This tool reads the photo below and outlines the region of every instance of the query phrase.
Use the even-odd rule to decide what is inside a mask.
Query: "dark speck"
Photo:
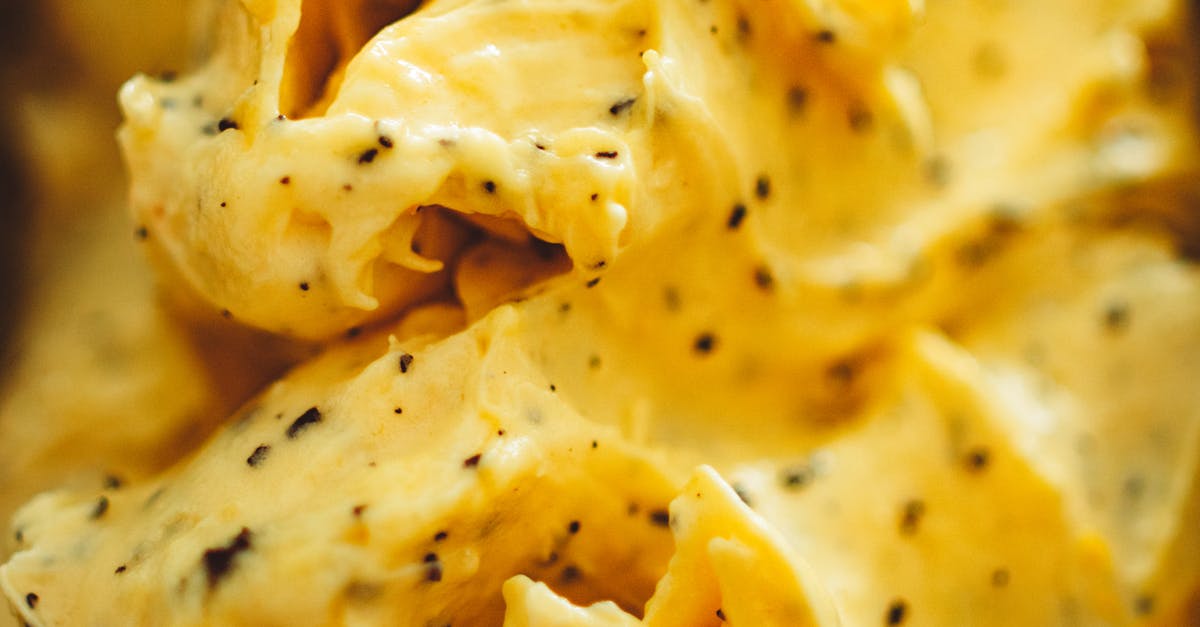
[[[907,604],[902,600],[895,600],[888,607],[885,619],[886,625],[900,625],[905,621],[907,613]]]
[[[290,176],[284,176],[280,178],[279,183],[283,185],[289,185],[291,181]]]
[[[463,464],[464,468],[473,468],[478,466],[480,462],[481,458],[481,454],[478,453],[464,460]]]
[[[210,588],[215,587],[223,577],[227,576],[233,566],[233,562],[237,555],[250,549],[252,534],[248,528],[243,527],[237,536],[232,539],[226,546],[209,549],[203,554],[203,562],[207,575],[208,584]]]
[[[352,507],[352,513],[355,518],[360,518],[368,507],[364,504],[360,504]]]
[[[114,570],[114,574],[121,574],[127,571],[127,565],[120,565]]]
[[[392,411],[396,414],[399,415],[403,413],[403,409],[401,407],[397,407]]]
[[[737,25],[738,36],[740,40],[746,40],[751,36],[752,32],[751,25],[748,18],[744,14],[738,16],[736,25]]]
[[[309,291],[310,287],[308,283],[306,282],[301,282],[299,285],[299,289],[302,291]]]
[[[1103,320],[1105,328],[1112,332],[1118,332],[1127,328],[1129,323],[1130,313],[1128,304],[1120,302],[1115,302],[1108,305],[1105,310]]]
[[[770,179],[764,174],[758,177],[755,184],[755,195],[761,200],[765,200],[770,197],[771,189]]]
[[[853,382],[857,374],[857,370],[854,363],[844,360],[835,363],[829,367],[826,373],[828,378],[841,385],[849,385]]]
[[[808,100],[808,92],[805,88],[798,86],[792,86],[787,93],[787,102],[789,110],[794,115],[802,112],[806,107]]]
[[[739,228],[746,217],[747,209],[744,204],[738,203],[733,208],[728,218],[727,223],[728,229],[735,230]]]
[[[401,373],[407,373],[411,367],[413,363],[414,359],[413,355],[406,353],[402,353],[399,358],[399,366]]]
[[[589,289],[595,287],[600,281],[600,277],[596,277],[589,280],[585,283],[585,287]]]
[[[441,564],[435,561],[427,564],[425,572],[425,580],[431,582],[438,582],[442,580],[443,572]]]
[[[900,532],[907,535],[915,534],[918,529],[920,523],[925,513],[926,508],[924,502],[919,500],[914,499],[906,502],[903,507],[900,522]]]
[[[122,487],[123,483],[120,477],[113,475],[107,475],[104,479],[103,485],[105,489],[114,490],[120,489]]]
[[[563,584],[570,584],[575,582],[582,578],[582,574],[578,567],[573,565],[568,565],[562,570],[560,579]]]
[[[1010,574],[1008,570],[1003,568],[998,568],[991,573],[991,583],[993,587],[1001,588],[1007,586],[1010,580]]]
[[[435,542],[440,542],[445,540],[448,536],[448,532],[444,531],[440,531],[435,534],[433,538]]]
[[[696,352],[703,354],[710,354],[716,347],[717,341],[715,336],[711,333],[706,332],[700,334],[695,340],[693,345]]]
[[[230,118],[221,118],[218,123],[217,128],[219,132],[223,132],[227,130],[235,130],[239,128],[238,123],[234,120]]]
[[[434,563],[439,561],[437,554],[432,552],[424,554],[423,561],[425,563]]]
[[[981,472],[987,468],[990,462],[990,453],[986,448],[978,447],[969,451],[966,457],[965,462],[968,470],[974,472]]]
[[[856,132],[864,132],[870,129],[873,124],[873,114],[861,104],[854,104],[847,110],[847,120],[851,129]]]
[[[722,609],[718,608],[715,613],[716,617],[721,621],[725,621],[726,619],[725,615]]]
[[[262,463],[267,457],[271,449],[269,445],[264,444],[257,447],[246,460],[247,464],[251,467],[256,467]]]
[[[649,512],[649,518],[651,523],[657,526],[666,527],[670,525],[670,516],[668,511],[664,509],[656,509]]]
[[[287,428],[286,434],[289,439],[294,439],[303,431],[311,425],[321,422],[322,415],[318,408],[314,406],[308,409]]]
[[[627,110],[636,102],[636,98],[629,98],[617,102],[610,107],[609,111],[611,115],[616,116]]]
[[[36,609],[37,604],[39,600],[39,596],[35,593],[28,593],[25,597],[26,603],[30,609]]]
[[[821,29],[814,36],[815,40],[823,44],[832,44],[836,42],[837,37],[835,32],[829,29]]]
[[[349,339],[352,339],[357,337],[361,334],[362,330],[360,327],[355,326],[350,328],[345,332],[345,336]]]
[[[754,280],[757,287],[765,291],[769,291],[773,289],[774,285],[774,278],[769,268],[765,266],[760,266],[755,269],[754,276]]]
[[[374,161],[374,160],[378,154],[378,148],[370,148],[360,154],[357,159],[357,164],[368,164]]]
[[[110,503],[108,498],[102,495],[95,504],[89,517],[92,520],[97,520],[104,516],[104,514],[108,511]]]
[[[1137,615],[1144,616],[1151,614],[1154,610],[1154,598],[1148,595],[1143,595],[1134,600],[1134,610]]]
[[[614,151],[602,151],[594,153],[594,157],[599,158],[610,159],[614,159],[618,156],[618,152]]]
[[[486,180],[482,185],[485,191],[490,194],[495,192],[497,186],[495,182],[490,180]]]
[[[139,226],[135,231],[135,237],[139,240],[146,240],[149,234],[148,229],[144,226]]]
[[[568,528],[568,532],[571,534],[575,534],[579,532],[581,528],[581,524],[578,520],[574,520],[569,523]]]
[[[782,484],[786,488],[795,490],[807,486],[813,480],[813,473],[812,469],[805,465],[801,465],[784,469],[780,475]]]
[[[394,145],[393,140],[389,137],[385,135],[380,135],[377,139],[379,145],[385,148],[392,148]]]

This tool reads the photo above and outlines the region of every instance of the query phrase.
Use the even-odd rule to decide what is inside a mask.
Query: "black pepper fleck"
[[[251,468],[256,467],[262,463],[267,457],[271,449],[269,445],[264,444],[255,448],[251,455],[247,457],[246,462]]]
[[[351,339],[358,337],[362,331],[361,327],[354,326],[348,329],[345,333],[346,338]]]
[[[37,604],[39,600],[39,596],[35,593],[28,593],[25,597],[26,605],[31,609],[36,609]]]
[[[976,473],[984,471],[988,466],[990,462],[990,453],[986,448],[978,447],[968,452],[966,456],[965,463],[968,470]]]
[[[92,510],[89,517],[92,520],[97,520],[104,516],[104,514],[108,511],[110,503],[108,498],[105,496],[101,496],[97,501]]]
[[[910,535],[914,534],[918,529],[921,521],[925,514],[926,507],[923,501],[914,499],[904,503],[900,519],[900,530],[903,534]]]
[[[770,197],[771,189],[771,185],[770,180],[767,175],[763,174],[756,179],[755,186],[755,195],[761,200],[765,200]]]
[[[399,415],[403,413],[403,409],[400,407],[396,407],[393,411],[394,414]]]
[[[287,428],[286,434],[289,439],[294,439],[303,431],[312,425],[321,422],[322,415],[318,408],[314,406],[308,409]]]
[[[1134,604],[1134,610],[1137,615],[1144,616],[1151,614],[1154,610],[1154,598],[1148,595],[1142,595],[1135,599]]]
[[[309,291],[310,287],[308,283],[309,282],[303,282],[299,283],[299,289],[302,291]]]
[[[411,367],[414,360],[414,356],[408,353],[402,353],[399,358],[399,366],[401,373],[407,373]]]
[[[105,489],[114,490],[120,489],[124,483],[119,476],[109,474],[105,476],[103,483]]]
[[[820,43],[825,44],[831,44],[836,43],[837,36],[835,32],[829,29],[821,29],[814,35],[814,39]]]
[[[670,516],[668,511],[664,509],[656,509],[649,512],[649,518],[651,523],[657,526],[666,527],[670,525]]]
[[[860,103],[856,103],[849,108],[847,112],[847,120],[851,129],[856,132],[864,132],[870,129],[874,121],[872,113],[868,110]]]
[[[718,608],[715,612],[716,617],[721,621],[725,621],[726,619],[725,615],[722,609]]]
[[[478,466],[480,462],[481,458],[481,454],[478,453],[464,460],[463,464],[464,468],[473,468]]]
[[[218,121],[217,128],[219,132],[223,132],[227,130],[236,130],[239,128],[238,123],[234,120],[230,118],[223,118]]]
[[[149,234],[148,229],[144,226],[139,226],[135,231],[135,237],[139,240],[146,240]]]
[[[448,536],[448,532],[444,531],[440,531],[435,534],[433,538],[435,542],[440,542],[445,540]]]
[[[594,153],[594,157],[599,158],[610,159],[614,159],[619,156],[617,151],[601,151]]]
[[[902,600],[894,600],[889,606],[886,613],[885,619],[886,625],[900,625],[905,621],[907,613],[907,604]]]
[[[568,525],[568,532],[571,534],[575,534],[579,532],[581,528],[581,523],[577,520],[572,520]]]
[[[727,227],[732,230],[738,229],[741,225],[745,218],[748,210],[744,204],[738,203],[732,209],[727,221]]]
[[[426,565],[425,576],[426,581],[433,582],[438,582],[442,580],[443,574],[442,565],[438,562],[433,562]]]
[[[739,40],[745,40],[749,39],[752,33],[752,28],[748,18],[744,15],[738,15],[736,23]]]
[[[495,182],[490,180],[486,180],[488,181],[484,181],[482,185],[485,191],[490,194],[495,192],[497,186]]]
[[[807,466],[802,465],[784,469],[780,475],[781,482],[783,487],[794,490],[802,488],[808,485],[813,479],[813,470]]]
[[[219,583],[221,579],[228,575],[238,554],[250,549],[252,534],[248,528],[243,527],[239,533],[225,546],[206,550],[202,559],[207,575],[208,587],[213,588]]]
[[[357,159],[357,164],[368,164],[373,162],[378,153],[378,148],[370,148],[360,154]]]
[[[379,135],[377,139],[379,145],[385,148],[393,148],[394,144],[393,140],[389,137],[385,135]]]
[[[600,281],[600,277],[596,277],[589,280],[585,283],[585,287],[589,289],[595,287]]]
[[[1008,570],[1003,568],[998,568],[991,573],[991,586],[999,588],[1006,587],[1010,580],[1010,574]]]
[[[127,566],[125,565],[120,565],[114,570],[114,574],[122,574],[127,571]]]
[[[582,578],[582,574],[579,568],[574,565],[568,565],[562,570],[560,579],[563,584],[570,584],[576,582]]]
[[[765,266],[758,266],[754,272],[754,282],[757,287],[765,291],[769,291],[773,289],[775,281],[770,269]]]
[[[290,176],[284,176],[279,179],[279,183],[283,185],[289,185],[291,181]]]
[[[693,345],[695,351],[702,354],[710,354],[716,347],[717,341],[715,336],[712,333],[706,332],[697,336]]]
[[[611,106],[610,105],[609,111],[611,115],[616,116],[629,109],[636,102],[636,98],[628,98],[617,102]]]

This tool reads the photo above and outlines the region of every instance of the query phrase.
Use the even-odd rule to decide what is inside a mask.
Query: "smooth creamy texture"
[[[276,385],[195,456],[153,482],[116,493],[60,492],[40,497],[15,520],[27,544],[0,573],[7,595],[30,624],[425,623],[602,625],[696,623],[780,624],[1061,625],[1189,624],[1200,609],[1200,402],[1195,387],[1200,278],[1195,270],[1195,143],[1187,41],[1177,2],[784,3],[432,2],[365,42],[368,5],[306,2],[226,3],[212,59],[193,75],[168,84],[138,77],[122,91],[135,211],[155,251],[201,298],[236,320],[297,337],[330,337],[428,298],[454,298],[462,307],[418,308],[406,322],[432,334],[390,346],[374,335],[337,347]],[[314,406],[322,420],[286,434]],[[674,536],[661,523],[670,499]]]

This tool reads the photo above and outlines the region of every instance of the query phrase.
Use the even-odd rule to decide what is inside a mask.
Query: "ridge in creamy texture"
[[[1181,625],[1200,613],[1200,391],[1200,308],[1193,61],[1180,2],[843,2],[642,0],[355,2],[219,1],[208,61],[174,82],[135,77],[121,92],[134,212],[158,261],[209,305],[246,324],[296,338],[343,338],[264,392],[204,447],[157,478],[118,490],[48,492],[14,519],[20,549],[0,571],[0,587],[29,624],[796,625]]]

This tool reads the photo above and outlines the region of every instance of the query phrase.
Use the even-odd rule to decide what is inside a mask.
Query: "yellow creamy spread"
[[[0,432],[23,433],[0,451],[25,449],[0,480],[52,469],[56,443],[104,442],[93,466],[119,466],[121,442],[162,442],[174,466],[125,459],[133,479],[44,492],[15,514],[0,585],[19,618],[31,625],[713,625],[1190,625],[1200,622],[1200,300],[1195,66],[1183,1],[739,0],[219,0],[200,4],[209,20],[202,62],[182,76],[135,76],[120,92],[135,234],[177,305],[227,345],[197,356],[166,322],[128,324],[167,354],[139,358],[132,374],[182,382],[174,406],[161,383],[130,393],[130,416],[157,410],[162,432],[106,420],[103,439],[60,417],[40,430],[17,416],[39,412],[31,381],[51,367],[31,359],[0,407]],[[323,348],[238,409],[204,445],[187,454],[166,434],[192,407],[211,414],[278,360],[303,354],[308,341]],[[227,375],[196,384],[206,365]],[[64,473],[20,484],[45,488]],[[67,350],[47,340],[34,356]]]

